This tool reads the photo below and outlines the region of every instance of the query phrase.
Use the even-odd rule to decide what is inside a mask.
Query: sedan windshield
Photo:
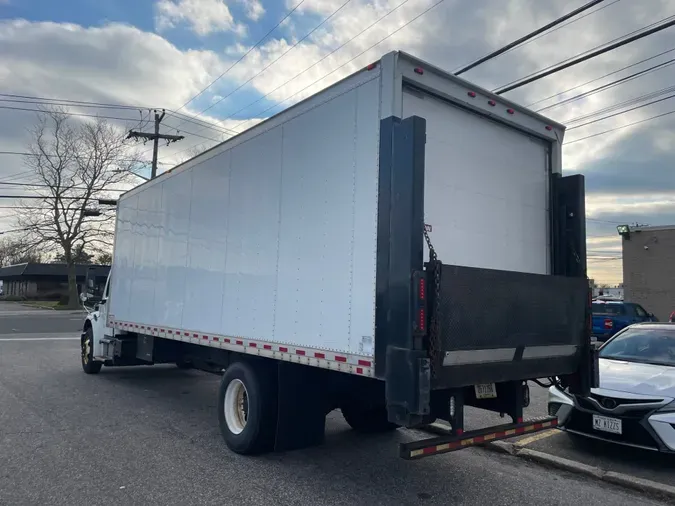
[[[637,328],[629,329],[618,335],[601,348],[599,356],[602,358],[662,365],[675,366],[675,327],[671,329],[653,329]]]

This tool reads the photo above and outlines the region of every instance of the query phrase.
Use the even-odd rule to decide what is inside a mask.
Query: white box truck
[[[338,408],[355,431],[374,432],[425,425],[438,418],[450,422],[451,434],[400,445],[401,457],[415,459],[557,425],[555,417],[523,421],[523,409],[529,402],[528,380],[557,384],[571,395],[587,393],[597,382],[597,359],[589,341],[589,283],[586,277],[583,176],[560,174],[563,126],[402,52],[391,52],[362,70],[127,193],[118,201],[113,266],[103,294],[87,317],[82,334],[82,363],[85,373],[98,373],[102,367],[170,363],[223,374],[217,415],[223,436],[230,449],[245,454],[304,447],[322,442],[326,414]],[[463,406],[474,406],[510,416],[508,424],[478,431],[464,432]]]

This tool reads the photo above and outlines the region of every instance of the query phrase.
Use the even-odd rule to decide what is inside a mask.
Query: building
[[[620,226],[619,230],[622,237],[624,294],[626,301],[639,303],[649,312],[653,312],[660,321],[668,321],[668,317],[675,309],[675,225],[671,226],[633,227]]]
[[[57,300],[68,295],[68,284],[67,265],[60,263],[49,264],[37,263],[25,263],[0,268],[0,277],[3,287],[3,295],[7,297],[18,297],[30,299]],[[76,276],[78,287],[78,293],[82,290],[88,271],[98,279],[107,276],[110,266],[79,264],[76,266]]]

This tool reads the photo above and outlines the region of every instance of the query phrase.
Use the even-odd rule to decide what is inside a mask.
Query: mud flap
[[[322,384],[323,380],[322,371],[317,368],[279,361],[278,366],[278,398],[277,425],[274,451],[289,451],[318,445],[324,442],[325,428],[325,414]]]

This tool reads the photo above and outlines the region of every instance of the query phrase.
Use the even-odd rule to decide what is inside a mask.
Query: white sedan
[[[555,386],[549,388],[548,409],[550,415],[557,416],[560,428],[571,433],[624,445],[664,452],[675,453],[675,324],[661,323],[643,323],[630,326],[618,333],[601,347],[599,357],[600,387],[592,390],[589,397],[573,396]]]

